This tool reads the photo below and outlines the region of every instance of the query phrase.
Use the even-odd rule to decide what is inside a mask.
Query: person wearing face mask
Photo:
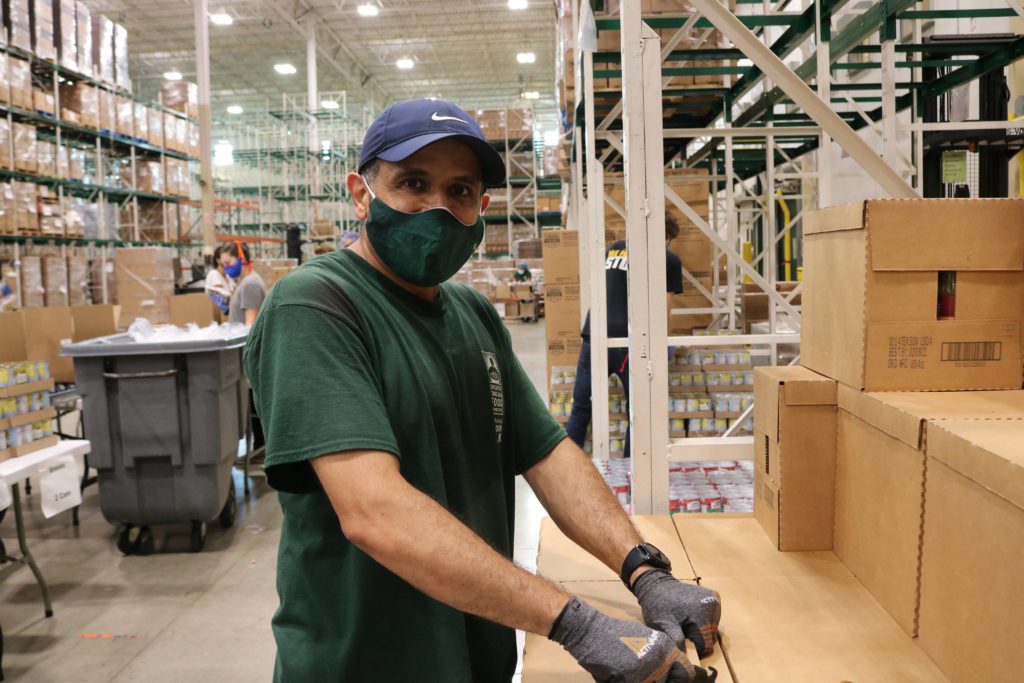
[[[211,300],[224,314],[229,314],[229,301],[235,285],[234,281],[225,274],[222,256],[227,250],[229,245],[219,245],[214,252],[213,259],[214,266],[207,274],[203,288]]]
[[[222,260],[225,274],[236,284],[229,303],[229,315],[228,322],[245,324],[247,326],[252,326],[267,295],[266,286],[261,276],[252,270],[250,254],[247,246],[239,242],[225,245]]]
[[[590,461],[555,422],[513,353],[509,336],[492,304],[471,288],[447,281],[470,258],[482,240],[488,187],[504,184],[504,163],[465,110],[441,100],[413,100],[389,106],[367,129],[357,170],[347,178],[357,217],[366,225],[354,245],[311,260],[274,286],[250,333],[243,359],[267,439],[265,472],[284,510],[277,571],[280,605],[271,623],[278,647],[274,678],[277,682],[442,681],[453,683],[511,681],[516,667],[515,628],[545,635],[562,645],[598,680],[665,682],[713,681],[716,675],[690,663],[682,648],[685,634],[705,654],[712,651],[721,607],[716,592],[677,581],[665,556],[642,540]],[[615,571],[638,598],[646,624],[613,619],[512,562],[516,475],[523,475],[564,533]]]

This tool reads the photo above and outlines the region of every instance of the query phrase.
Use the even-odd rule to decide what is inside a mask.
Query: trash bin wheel
[[[139,555],[152,555],[155,549],[155,545],[153,532],[149,526],[141,526],[134,543],[134,552]]]
[[[122,528],[118,536],[117,545],[118,550],[125,556],[133,554],[135,550],[135,546],[131,536],[131,532],[134,527],[130,524],[125,524]]]
[[[218,519],[219,523],[222,528],[230,528],[235,522],[237,511],[237,498],[233,481],[229,489],[227,499]]]
[[[199,552],[204,548],[206,537],[206,524],[199,521],[193,521],[191,531],[190,546],[191,552]]]

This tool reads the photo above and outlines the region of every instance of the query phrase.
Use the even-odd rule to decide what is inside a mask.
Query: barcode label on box
[[[942,361],[965,362],[990,361],[1001,361],[1002,347],[1002,342],[984,341],[979,342],[943,342],[942,347]]]

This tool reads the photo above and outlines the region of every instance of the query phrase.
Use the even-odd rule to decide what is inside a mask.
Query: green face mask
[[[366,223],[366,232],[375,252],[388,267],[406,282],[423,287],[436,286],[452,277],[469,259],[482,240],[484,232],[484,224],[481,216],[474,224],[465,225],[446,208],[435,208],[417,213],[407,213],[395,210],[371,193],[370,215]]]

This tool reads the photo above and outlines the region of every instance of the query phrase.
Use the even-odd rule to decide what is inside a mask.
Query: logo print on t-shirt
[[[483,356],[490,386],[492,413],[495,421],[496,443],[501,443],[502,439],[504,416],[504,400],[500,369],[495,353],[487,351],[482,351]]]
[[[624,271],[628,271],[628,250],[624,248],[622,249],[613,249],[608,252],[605,266],[606,270],[611,270],[616,269]]]

